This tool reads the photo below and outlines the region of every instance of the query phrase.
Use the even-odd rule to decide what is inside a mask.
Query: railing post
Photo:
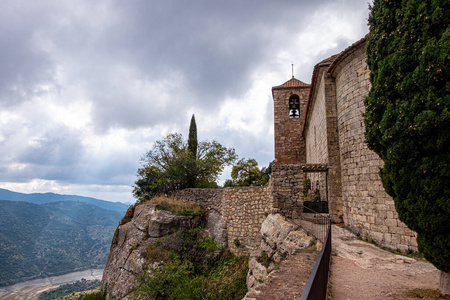
[[[301,296],[300,300],[325,300],[326,298],[328,282],[328,277],[330,265],[331,251],[332,246],[331,243],[331,223],[328,219],[327,234],[324,243],[310,276]]]

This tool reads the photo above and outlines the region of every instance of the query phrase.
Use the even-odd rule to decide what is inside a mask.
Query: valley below
[[[44,278],[18,283],[13,285],[0,288],[0,300],[22,300],[37,299],[39,295],[43,292],[56,288],[60,285],[69,283],[73,283],[84,278],[87,280],[101,280],[103,272],[103,269],[90,269],[88,270],[70,273],[64,275]]]

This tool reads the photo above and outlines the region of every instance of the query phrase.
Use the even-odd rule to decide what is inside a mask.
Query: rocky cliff
[[[136,206],[133,216],[129,222],[118,226],[113,239],[110,252],[104,272],[102,282],[102,289],[107,289],[107,299],[128,299],[136,279],[148,266],[157,266],[164,258],[164,254],[160,257],[161,261],[158,260],[154,253],[150,253],[151,245],[165,245],[171,248],[181,247],[183,233],[195,227],[200,225],[209,236],[214,236],[214,240],[225,248],[227,240],[226,231],[226,224],[220,214],[213,210],[211,210],[201,216],[191,216],[177,215],[165,210],[158,210],[157,205],[150,203],[147,203]]]
[[[165,210],[159,210],[157,205],[152,203],[146,203],[136,206],[129,221],[118,226],[113,239],[110,252],[102,281],[102,289],[107,289],[107,299],[129,299],[133,290],[133,286],[139,286],[138,281],[146,271],[162,266],[172,259],[168,253],[176,254],[181,257],[186,248],[192,247],[194,251],[188,254],[190,260],[201,266],[205,266],[204,271],[212,266],[208,265],[212,259],[228,248],[227,223],[224,217],[215,210],[210,210],[203,214],[192,216],[178,215]],[[309,235],[296,224],[279,214],[269,214],[260,227],[259,233],[261,242],[259,246],[247,249],[251,252],[248,264],[241,265],[239,272],[243,272],[244,287],[240,287],[241,298],[219,297],[221,299],[242,299],[246,292],[245,279],[248,290],[253,290],[264,284],[268,275],[283,259],[297,251],[311,246],[315,239]],[[220,245],[221,250],[206,251],[201,249],[207,239],[215,241],[214,245]],[[223,275],[218,281],[223,281],[232,275]],[[209,282],[204,277],[203,282]],[[209,275],[203,271],[204,276]],[[226,283],[230,285],[235,283]]]

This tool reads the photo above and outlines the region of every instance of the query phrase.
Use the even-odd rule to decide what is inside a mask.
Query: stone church
[[[328,202],[329,213],[334,222],[342,222],[361,236],[387,247],[404,251],[408,249],[417,250],[416,234],[398,219],[393,200],[384,190],[378,172],[383,163],[376,153],[370,150],[365,143],[363,114],[365,110],[364,99],[370,90],[369,71],[366,62],[365,37],[343,51],[320,62],[314,66],[311,84],[306,84],[293,77],[285,83],[272,88],[274,107],[275,165],[272,175],[273,193],[273,205],[286,215],[295,214],[295,202],[304,202],[302,190],[304,177],[312,181],[312,187],[320,190],[321,198]]]
[[[308,202],[309,195],[305,198],[303,187],[305,179],[309,179],[315,195],[320,195],[319,202],[324,202],[333,222],[342,223],[362,237],[389,248],[405,251],[409,249],[417,251],[416,233],[410,230],[398,219],[393,200],[384,190],[378,172],[383,163],[377,155],[368,148],[365,142],[363,117],[364,109],[364,99],[370,90],[369,71],[366,63],[365,42],[364,37],[343,51],[320,62],[314,68],[310,85],[293,78],[272,88],[274,108],[275,164],[272,168],[272,176],[270,181],[265,187],[248,187],[213,189],[187,189],[176,192],[176,196],[184,201],[201,203],[204,207],[220,216],[223,224],[223,230],[231,250],[236,253],[247,252],[251,249],[259,247],[261,241],[260,226],[270,213],[279,213],[288,218],[297,219],[301,217]],[[232,245],[235,238],[240,241],[244,247],[237,248]]]

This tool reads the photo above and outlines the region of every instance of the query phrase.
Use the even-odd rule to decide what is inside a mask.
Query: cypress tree
[[[197,186],[197,159],[196,161],[197,155],[198,142],[197,137],[197,128],[194,113],[191,119],[189,130],[188,143],[188,152],[187,177],[187,187],[193,188]]]
[[[194,157],[194,159],[197,155],[198,140],[197,139],[197,128],[194,115],[192,115],[192,116],[189,129],[188,144],[188,149],[190,152]]]
[[[369,18],[370,32],[367,39],[367,62],[371,71],[370,78],[372,85],[369,95],[365,100],[366,111],[365,115],[366,139],[369,147],[377,153],[385,163],[379,173],[386,191],[393,197],[400,220],[418,234],[417,240],[419,249],[427,259],[443,272],[450,272],[450,110],[450,0],[375,0]]]

